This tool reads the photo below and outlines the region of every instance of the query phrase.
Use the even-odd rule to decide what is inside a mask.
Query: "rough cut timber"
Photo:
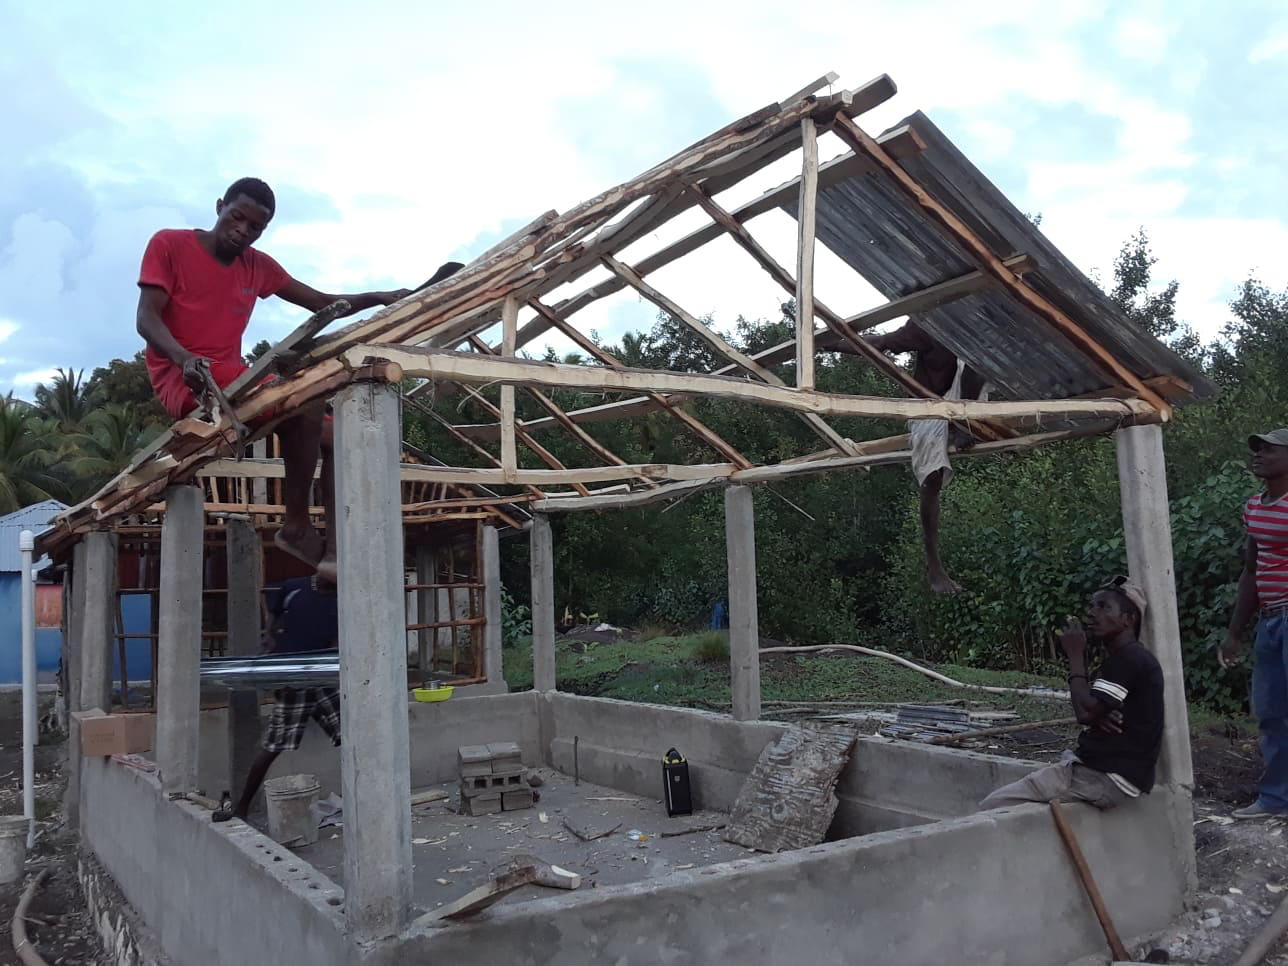
[[[478,512],[513,525],[524,513],[506,499],[539,501],[544,509],[605,508],[679,497],[707,486],[788,478],[798,472],[861,469],[885,453],[900,460],[902,443],[856,438],[821,421],[823,416],[858,416],[900,423],[911,417],[968,420],[984,454],[995,442],[1021,449],[1071,436],[1166,419],[1171,405],[1209,398],[1216,390],[1202,375],[1128,320],[920,113],[874,139],[855,120],[896,93],[885,74],[854,89],[815,95],[837,77],[826,73],[782,101],[749,113],[632,179],[563,212],[546,212],[457,272],[357,321],[328,332],[326,314],[306,320],[272,354],[279,377],[261,383],[267,361],[231,393],[236,418],[268,436],[276,422],[356,381],[397,381],[410,372],[432,379],[409,400],[468,450],[464,466],[426,468],[423,478],[404,482],[405,520],[455,519]],[[39,550],[62,556],[90,529],[157,526],[159,498],[167,487],[202,476],[209,524],[230,507],[268,519],[281,507],[246,480],[275,474],[226,463],[232,429],[191,418],[179,421],[90,499],[66,511],[39,541]],[[661,294],[649,275],[724,236],[747,251],[746,272],[769,272],[787,293],[805,300],[800,336],[751,356]],[[725,357],[713,373],[634,371],[623,365],[571,321],[580,310],[630,285],[663,306]],[[1001,388],[1002,403],[944,403],[861,340],[863,329],[915,311],[932,334]],[[706,397],[777,407],[800,414],[829,449],[788,455],[776,466],[759,467],[697,417],[692,404]],[[632,464],[581,427],[601,420],[627,418],[652,409],[667,411],[723,460],[702,465]],[[875,399],[815,391],[807,368],[831,365],[823,351],[857,352],[916,398]],[[829,292],[811,291],[810,255],[819,245],[828,248],[889,300],[883,305],[849,315],[828,308]],[[799,217],[794,272],[773,261],[748,225],[760,216],[782,210]],[[553,327],[599,364],[549,367],[517,356],[523,347]],[[803,175],[731,208],[722,203],[725,191],[791,154]],[[515,387],[627,394],[566,413],[546,394],[533,395],[540,412],[522,421],[513,400]],[[534,441],[533,432],[557,424],[577,438],[590,465],[565,465]],[[647,239],[664,225],[696,207],[710,221],[647,254]],[[496,424],[463,426],[456,398],[472,398]],[[824,162],[808,148],[833,143],[838,135],[854,149]],[[502,321],[503,338],[490,358],[479,338]],[[536,454],[549,471],[519,466],[518,444]],[[497,406],[478,385],[493,380],[503,383]],[[614,272],[607,280],[581,287],[607,263]],[[585,482],[619,480],[610,490],[590,491]],[[495,455],[477,440],[502,439]],[[481,351],[465,354],[448,351],[468,344]],[[576,295],[552,303],[565,286]]]
[[[763,852],[777,852],[805,848],[823,842],[838,804],[834,790],[839,774],[848,762],[856,736],[852,730],[788,728],[778,740],[766,747],[745,782],[735,803],[723,836],[724,840]]]

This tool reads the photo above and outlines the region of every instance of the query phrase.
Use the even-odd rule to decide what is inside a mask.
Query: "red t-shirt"
[[[1244,519],[1248,534],[1257,541],[1257,554],[1255,574],[1259,605],[1263,608],[1288,603],[1288,496],[1269,503],[1263,502],[1263,495],[1259,494],[1250,498],[1245,506]]]
[[[280,291],[291,278],[273,258],[253,248],[247,249],[229,265],[224,265],[202,247],[194,230],[161,230],[152,237],[144,253],[138,284],[160,287],[170,298],[161,319],[183,348],[210,359],[212,375],[221,387],[229,385],[246,368],[242,359],[242,336],[250,320],[256,297],[265,298]],[[146,352],[147,369],[156,395],[169,414],[177,420],[196,404],[183,379],[181,369],[149,348]]]

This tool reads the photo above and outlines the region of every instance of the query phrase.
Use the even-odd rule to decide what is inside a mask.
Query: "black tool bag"
[[[670,748],[663,758],[664,797],[669,816],[689,815],[693,812],[688,762],[675,748]]]

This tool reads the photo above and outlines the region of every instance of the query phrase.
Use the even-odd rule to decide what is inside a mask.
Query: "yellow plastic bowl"
[[[439,702],[444,701],[450,698],[454,690],[453,686],[442,686],[437,688],[417,688],[413,690],[413,695],[416,700],[422,702]]]

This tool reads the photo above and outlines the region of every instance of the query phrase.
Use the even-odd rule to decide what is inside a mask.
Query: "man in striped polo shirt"
[[[1248,499],[1243,515],[1247,534],[1245,560],[1227,636],[1217,654],[1223,668],[1237,662],[1243,646],[1243,634],[1253,615],[1258,615],[1252,681],[1252,708],[1259,721],[1264,769],[1257,801],[1232,813],[1235,818],[1249,819],[1288,814],[1288,427],[1249,437],[1252,454],[1252,473],[1265,483],[1265,491]]]

